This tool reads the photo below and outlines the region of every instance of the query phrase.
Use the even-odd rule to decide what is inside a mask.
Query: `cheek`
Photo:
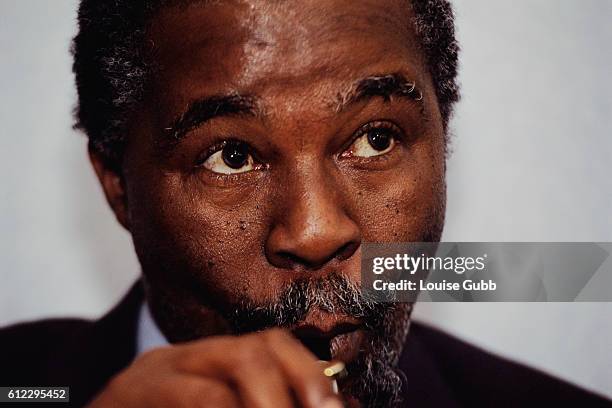
[[[409,158],[398,167],[388,171],[366,175],[357,179],[353,186],[357,199],[355,203],[356,213],[362,227],[363,241],[368,242],[415,242],[439,240],[444,222],[445,202],[445,172],[443,151],[428,143],[411,146]]]
[[[191,181],[185,181],[180,175],[162,175],[147,187],[141,183],[131,191],[130,212],[132,216],[132,235],[145,274],[149,280],[155,280],[158,287],[174,287],[185,297],[193,296],[197,293],[206,293],[207,301],[222,304],[228,300],[235,301],[245,294],[266,293],[258,286],[263,281],[256,271],[261,271],[261,244],[267,231],[266,222],[265,189],[247,192],[231,205],[220,205],[225,201],[220,192],[203,191]]]

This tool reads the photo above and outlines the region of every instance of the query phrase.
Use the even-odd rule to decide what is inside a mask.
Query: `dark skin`
[[[150,56],[158,67],[148,96],[133,114],[124,158],[118,170],[92,151],[90,157],[109,201],[120,223],[130,231],[142,266],[148,301],[158,324],[170,342],[181,343],[145,354],[112,380],[91,406],[320,407],[324,401],[337,402],[312,353],[292,335],[306,327],[322,336],[331,336],[340,325],[351,329],[331,356],[349,362],[360,353],[367,336],[356,319],[315,309],[296,327],[235,336],[222,311],[245,299],[255,303],[273,301],[291,280],[340,273],[358,284],[360,280],[360,243],[439,240],[443,222],[445,195],[445,137],[434,86],[411,27],[409,6],[405,1],[355,0],[286,1],[248,0],[170,7],[155,15],[149,32]],[[358,406],[357,400],[347,395],[347,404]]]

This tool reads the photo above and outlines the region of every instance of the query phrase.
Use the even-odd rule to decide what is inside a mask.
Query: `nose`
[[[333,261],[340,261],[350,258],[360,246],[361,234],[358,226],[345,210],[341,192],[328,177],[321,176],[317,177],[311,173],[299,181],[293,180],[283,192],[284,197],[280,197],[277,201],[282,203],[277,219],[270,231],[265,247],[266,255],[270,263],[280,268],[316,270]]]

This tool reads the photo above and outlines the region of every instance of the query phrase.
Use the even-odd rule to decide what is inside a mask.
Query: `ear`
[[[124,179],[119,166],[111,165],[110,161],[90,146],[88,149],[89,158],[105,194],[107,200],[117,219],[121,225],[129,231],[130,227],[128,205]]]

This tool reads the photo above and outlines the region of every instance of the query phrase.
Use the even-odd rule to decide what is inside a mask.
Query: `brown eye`
[[[255,169],[255,164],[249,148],[248,144],[238,141],[226,141],[222,148],[209,156],[204,162],[203,167],[213,172],[221,174],[232,174],[248,172]]]
[[[400,137],[400,130],[390,123],[375,122],[367,125],[359,131],[360,134],[349,148],[344,154],[357,157],[371,157],[383,155],[394,149]]]
[[[239,169],[246,165],[249,159],[249,151],[248,147],[246,143],[231,141],[233,142],[228,142],[222,150],[222,158],[225,164],[233,169]]]
[[[381,128],[375,128],[367,131],[367,140],[371,147],[378,151],[383,151],[389,148],[393,140],[393,135],[389,129]]]

